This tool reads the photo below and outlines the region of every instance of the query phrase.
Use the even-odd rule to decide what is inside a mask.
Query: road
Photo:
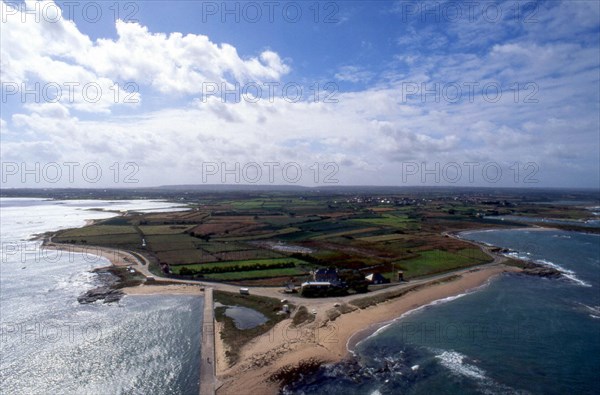
[[[215,333],[213,299],[213,289],[209,287],[205,289],[202,335],[201,350],[200,375],[200,382],[199,395],[215,395],[215,343],[214,339]]]
[[[344,296],[323,298],[305,298],[295,294],[285,294],[282,287],[250,287],[250,294],[280,299],[286,299],[291,303],[298,305],[306,305],[310,308],[319,308],[336,303],[347,303],[368,296],[372,296],[434,281],[461,274],[479,268],[487,267],[502,263],[506,258],[490,251],[491,247],[486,246],[461,238],[460,240],[474,245],[494,259],[491,263],[470,267],[455,270],[396,284],[371,291],[367,294],[357,294]],[[206,282],[191,280],[167,278],[157,276],[149,270],[149,261],[141,254],[133,254],[127,251],[101,247],[94,247],[93,251],[87,250],[82,252],[100,254],[106,257],[118,266],[129,266],[147,278],[152,277],[156,283],[176,283],[194,285],[213,290],[239,293],[239,286],[215,282]],[[51,238],[46,246],[72,250],[77,246],[52,242]],[[459,238],[451,233],[444,232],[443,235],[454,238]]]

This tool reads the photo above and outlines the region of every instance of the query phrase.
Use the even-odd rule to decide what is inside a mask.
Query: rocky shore
[[[96,302],[101,300],[105,303],[109,303],[118,302],[125,293],[121,290],[125,287],[137,286],[143,282],[143,277],[129,273],[127,268],[119,267],[105,267],[96,269],[91,272],[98,274],[98,279],[102,285],[88,291],[78,297],[78,302],[82,304],[87,304]]]
[[[526,262],[521,273],[523,274],[541,277],[552,278],[558,278],[562,276],[562,272],[554,268],[535,263],[530,262]]]

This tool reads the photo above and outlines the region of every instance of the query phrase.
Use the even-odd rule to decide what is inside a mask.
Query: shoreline
[[[474,268],[449,281],[428,283],[399,297],[387,300],[372,306],[343,314],[333,321],[323,317],[324,307],[317,310],[317,318],[313,323],[294,328],[290,328],[290,319],[280,323],[269,333],[259,336],[243,347],[240,360],[245,361],[228,368],[221,366],[217,373],[222,386],[217,390],[217,394],[233,394],[242,392],[254,392],[263,394],[277,394],[280,390],[280,384],[268,380],[271,376],[282,369],[297,366],[304,361],[315,360],[323,364],[339,362],[351,355],[358,344],[384,328],[423,308],[452,300],[478,290],[502,273],[519,272],[519,268],[498,264],[494,264],[483,268]],[[224,358],[223,347],[216,347],[219,354],[218,358]]]
[[[442,233],[450,237],[456,238],[476,245],[493,259],[493,263],[467,268],[459,274],[449,273],[447,277],[419,284],[400,296],[394,297],[371,306],[345,313],[333,320],[329,319],[328,312],[336,300],[306,300],[303,304],[310,310],[316,310],[315,322],[302,324],[295,328],[291,326],[291,318],[279,323],[269,332],[253,339],[243,347],[240,353],[240,362],[232,366],[227,366],[226,357],[227,347],[219,337],[215,336],[216,363],[218,383],[217,394],[234,394],[250,392],[265,394],[276,394],[280,392],[281,383],[272,380],[272,376],[283,369],[292,369],[308,361],[316,361],[321,364],[340,362],[354,352],[356,346],[378,332],[419,310],[475,292],[503,273],[522,272],[520,268],[503,264],[509,258],[497,252],[492,251],[493,247],[481,243],[463,239],[460,235],[469,232],[479,232],[487,229],[480,229]],[[45,239],[41,248],[53,248],[105,257],[113,267],[131,266],[144,276],[149,277],[148,262],[127,252],[106,247],[78,246],[53,242],[50,237]],[[202,286],[182,283],[160,285],[154,282],[121,289],[125,295],[158,295],[163,294],[186,295],[204,295]],[[350,298],[339,298],[340,302],[350,304],[355,300],[370,297],[366,294]],[[528,226],[514,230],[548,230],[550,229]]]
[[[494,262],[464,270],[458,275],[449,274],[445,279],[421,284],[401,295],[362,309],[358,309],[342,315],[333,321],[327,318],[325,304],[312,306],[308,300],[305,306],[317,312],[314,323],[301,325],[296,331],[308,333],[309,338],[289,337],[291,320],[286,320],[278,324],[271,333],[262,335],[254,339],[242,348],[240,360],[245,361],[228,367],[225,362],[219,363],[217,373],[221,385],[217,391],[217,395],[255,392],[263,394],[278,394],[285,383],[270,380],[276,373],[300,367],[304,363],[315,361],[321,364],[337,363],[351,355],[356,355],[355,350],[358,345],[393,324],[420,310],[443,303],[449,302],[483,289],[499,276],[508,273],[520,273],[538,275],[520,267],[504,264],[510,260],[526,261],[505,255],[499,251],[500,247],[462,238],[460,234],[495,230],[499,229],[480,229],[442,233],[449,237],[453,237],[477,246],[492,258]],[[217,345],[218,359],[224,359],[226,347],[217,335]],[[541,231],[560,230],[546,227],[528,226],[513,229],[521,231],[526,230]],[[351,304],[354,299],[348,299],[344,302]]]
[[[412,314],[430,307],[450,302],[476,292],[486,287],[498,276],[503,273],[499,273],[490,276],[484,283],[473,288],[467,289],[463,292],[458,294],[445,297],[420,306],[402,313],[400,316],[387,321],[375,323],[372,324],[367,328],[355,333],[348,339],[346,347],[349,353],[355,355],[356,348],[363,342],[367,340],[381,332],[385,331],[387,328]],[[515,272],[519,271],[506,270],[504,273]]]

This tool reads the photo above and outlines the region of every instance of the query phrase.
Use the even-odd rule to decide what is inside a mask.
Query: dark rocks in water
[[[417,354],[410,353],[410,358],[403,350],[393,356],[383,356],[380,352],[374,351],[380,357],[359,358],[355,356],[350,356],[336,363],[319,366],[314,364],[293,369],[281,370],[271,380],[280,382],[280,393],[285,395],[289,394],[306,393],[314,392],[324,384],[339,380],[343,381],[347,385],[354,385],[361,386],[371,382],[388,383],[398,393],[405,393],[416,380],[425,376],[424,369],[411,367],[418,358],[413,359]],[[409,360],[414,361],[409,364]]]
[[[103,300],[104,303],[109,303],[118,302],[124,294],[120,289],[125,286],[134,285],[138,285],[139,283],[138,279],[131,276],[127,273],[127,269],[123,268],[110,266],[111,267],[103,267],[92,270],[93,273],[97,274],[97,279],[102,285],[86,292],[78,297],[78,303],[85,304],[93,303],[99,300]]]
[[[86,292],[82,295],[78,297],[78,302],[82,304],[86,304],[93,303],[99,300],[103,300],[105,304],[119,301],[124,294],[121,290],[110,288],[112,287],[103,286],[92,289]]]
[[[550,278],[557,278],[561,277],[562,273],[558,270],[554,268],[539,264],[533,263],[527,263],[527,265],[523,268],[522,273],[528,275]]]
[[[274,382],[279,382],[281,388],[291,385],[301,380],[303,377],[312,375],[320,368],[323,362],[314,358],[309,358],[311,359],[301,361],[296,366],[288,365],[283,367],[269,377],[269,381]]]

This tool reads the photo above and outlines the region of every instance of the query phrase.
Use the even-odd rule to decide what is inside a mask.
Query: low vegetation
[[[461,277],[458,275],[453,275],[442,279],[429,282],[422,284],[407,287],[388,292],[353,300],[350,304],[356,307],[362,309],[393,299],[403,296],[410,292],[418,290],[428,286],[441,283],[455,280]]]
[[[288,317],[288,314],[278,314],[281,310],[282,305],[280,301],[275,299],[251,295],[242,295],[220,291],[214,291],[214,301],[226,306],[241,306],[255,310],[264,315],[268,320],[264,323],[254,328],[243,330],[237,328],[233,320],[225,315],[226,307],[219,306],[215,310],[215,318],[222,326],[220,331],[221,337],[227,348],[226,356],[230,364],[235,364],[239,359],[239,353],[241,349],[247,342],[256,337],[264,334],[273,329],[275,325]],[[293,308],[292,304],[289,309]]]
[[[292,321],[292,325],[295,326],[299,326],[308,323],[314,322],[315,318],[314,314],[309,313],[308,309],[304,306],[300,306],[294,315]]]

